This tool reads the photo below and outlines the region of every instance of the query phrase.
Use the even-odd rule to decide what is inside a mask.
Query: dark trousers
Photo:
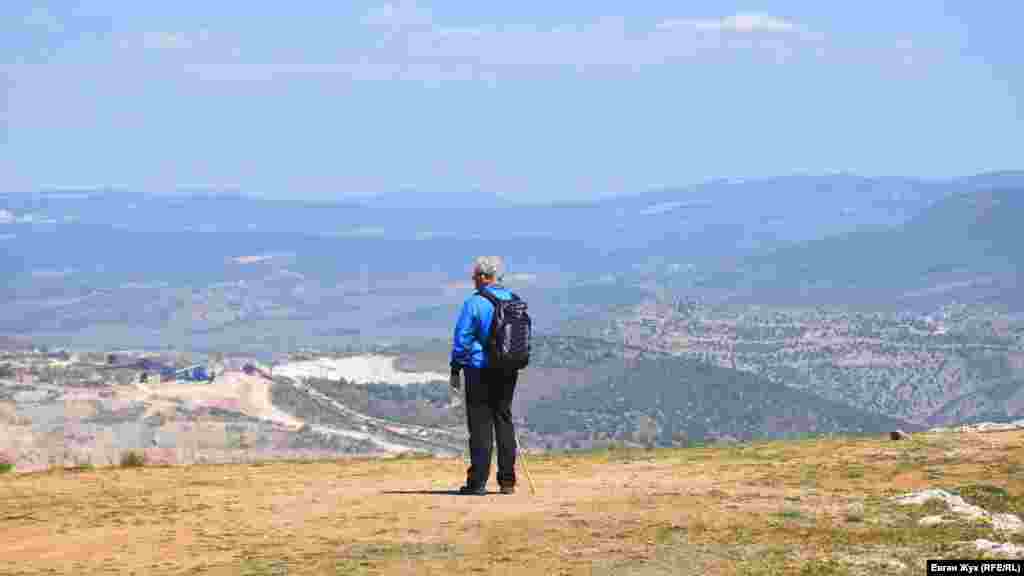
[[[485,486],[489,477],[493,443],[497,442],[498,485],[503,486],[515,486],[516,438],[511,413],[511,405],[519,371],[487,368],[480,369],[468,367],[463,369],[471,465],[467,471],[467,485],[478,487]]]

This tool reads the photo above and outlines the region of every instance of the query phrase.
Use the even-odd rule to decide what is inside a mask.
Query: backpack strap
[[[478,290],[477,289],[476,293],[481,296],[488,300],[490,303],[496,307],[498,304],[498,298],[488,290],[482,288]]]
[[[494,309],[492,316],[490,328],[487,342],[480,341],[483,344],[486,353],[491,346],[491,341],[496,337],[495,330],[497,326],[499,300],[495,295],[485,288],[481,288],[477,290],[477,294],[488,300],[492,305]]]
[[[498,299],[491,291],[484,288],[482,288],[476,291],[477,294],[482,296],[492,303],[492,305],[497,306],[500,299]],[[516,294],[509,291],[510,297],[509,301],[519,301],[520,299]]]

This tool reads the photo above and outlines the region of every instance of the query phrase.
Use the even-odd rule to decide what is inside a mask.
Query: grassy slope
[[[460,497],[443,493],[462,478],[463,462],[450,459],[358,460],[105,470],[0,475],[0,572],[19,574],[442,574],[465,573],[534,574],[874,574],[890,559],[905,564],[907,573],[923,573],[925,558],[982,556],[959,542],[980,538],[1024,544],[1024,533],[1008,537],[962,521],[941,527],[920,528],[915,521],[937,506],[898,507],[886,501],[889,496],[931,487],[954,489],[985,482],[989,488],[963,492],[982,499],[989,510],[1024,512],[1024,432],[990,434],[920,435],[899,443],[875,438],[836,438],[669,450],[597,452],[529,458],[528,464],[537,484],[537,496],[531,496],[523,477],[520,493],[512,496]]]

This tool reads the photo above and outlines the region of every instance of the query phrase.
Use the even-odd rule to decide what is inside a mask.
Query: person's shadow
[[[387,490],[381,492],[381,494],[390,495],[461,495],[458,490]]]

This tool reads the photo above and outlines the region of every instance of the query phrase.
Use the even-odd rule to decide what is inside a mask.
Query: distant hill
[[[1024,187],[1024,170],[1005,170],[1001,171],[994,171],[960,178],[953,180],[952,184],[966,191],[1006,188],[1020,188]]]
[[[454,210],[477,209],[499,209],[515,206],[512,202],[492,192],[482,191],[442,192],[415,190],[401,190],[377,195],[361,201],[362,205],[370,208],[387,209],[437,209]]]
[[[734,270],[718,272],[705,285],[739,290],[748,298],[771,300],[849,302],[873,300],[904,303],[936,295],[947,299],[953,294],[962,294],[969,299],[1003,301],[1015,288],[1024,259],[1020,223],[1024,215],[1024,187],[959,193],[941,200],[899,226],[870,228],[812,241],[745,258]],[[1019,298],[1006,303],[1018,305],[1024,304]]]
[[[929,418],[928,424],[934,426],[948,426],[990,421],[995,422],[1008,422],[1017,420],[1024,416],[1024,378],[1006,378],[984,390],[974,391],[952,400]]]
[[[11,351],[20,351],[32,349],[32,343],[26,339],[8,337],[4,336],[0,336],[0,350]]]
[[[390,239],[420,239],[438,236],[465,239],[505,234],[587,242],[602,257],[622,250],[635,259],[637,250],[684,259],[732,254],[853,231],[868,225],[899,225],[934,202],[953,193],[1020,185],[1024,172],[998,172],[943,182],[893,177],[869,178],[846,174],[738,180],[713,180],[697,185],[573,203],[519,204],[489,191],[395,191],[368,198],[316,202],[261,199],[236,192],[158,195],[139,192],[94,190],[75,194],[55,192],[0,195],[0,208],[16,216],[105,225],[136,231],[201,231],[282,233]]]
[[[947,181],[831,175],[712,181],[695,186],[578,203],[514,204],[490,192],[397,192],[359,201],[313,202],[259,199],[230,191],[167,195],[101,190],[0,195],[0,279],[0,319],[10,333],[80,334],[102,324],[112,327],[183,328],[189,323],[184,294],[204,303],[194,330],[207,334],[232,325],[238,330],[220,335],[229,342],[253,320],[272,323],[253,328],[261,333],[282,331],[277,320],[290,320],[301,335],[376,329],[386,332],[409,327],[424,332],[445,326],[470,259],[479,254],[503,254],[523,291],[544,321],[571,314],[587,319],[591,310],[635,304],[657,288],[700,296],[701,290],[755,302],[921,303],[962,293],[996,303],[1024,299],[1012,280],[1020,264],[1013,221],[1021,208],[1011,185],[1024,178],[1023,172],[1000,172]],[[1009,185],[989,192],[994,209],[964,204],[981,186]]]

